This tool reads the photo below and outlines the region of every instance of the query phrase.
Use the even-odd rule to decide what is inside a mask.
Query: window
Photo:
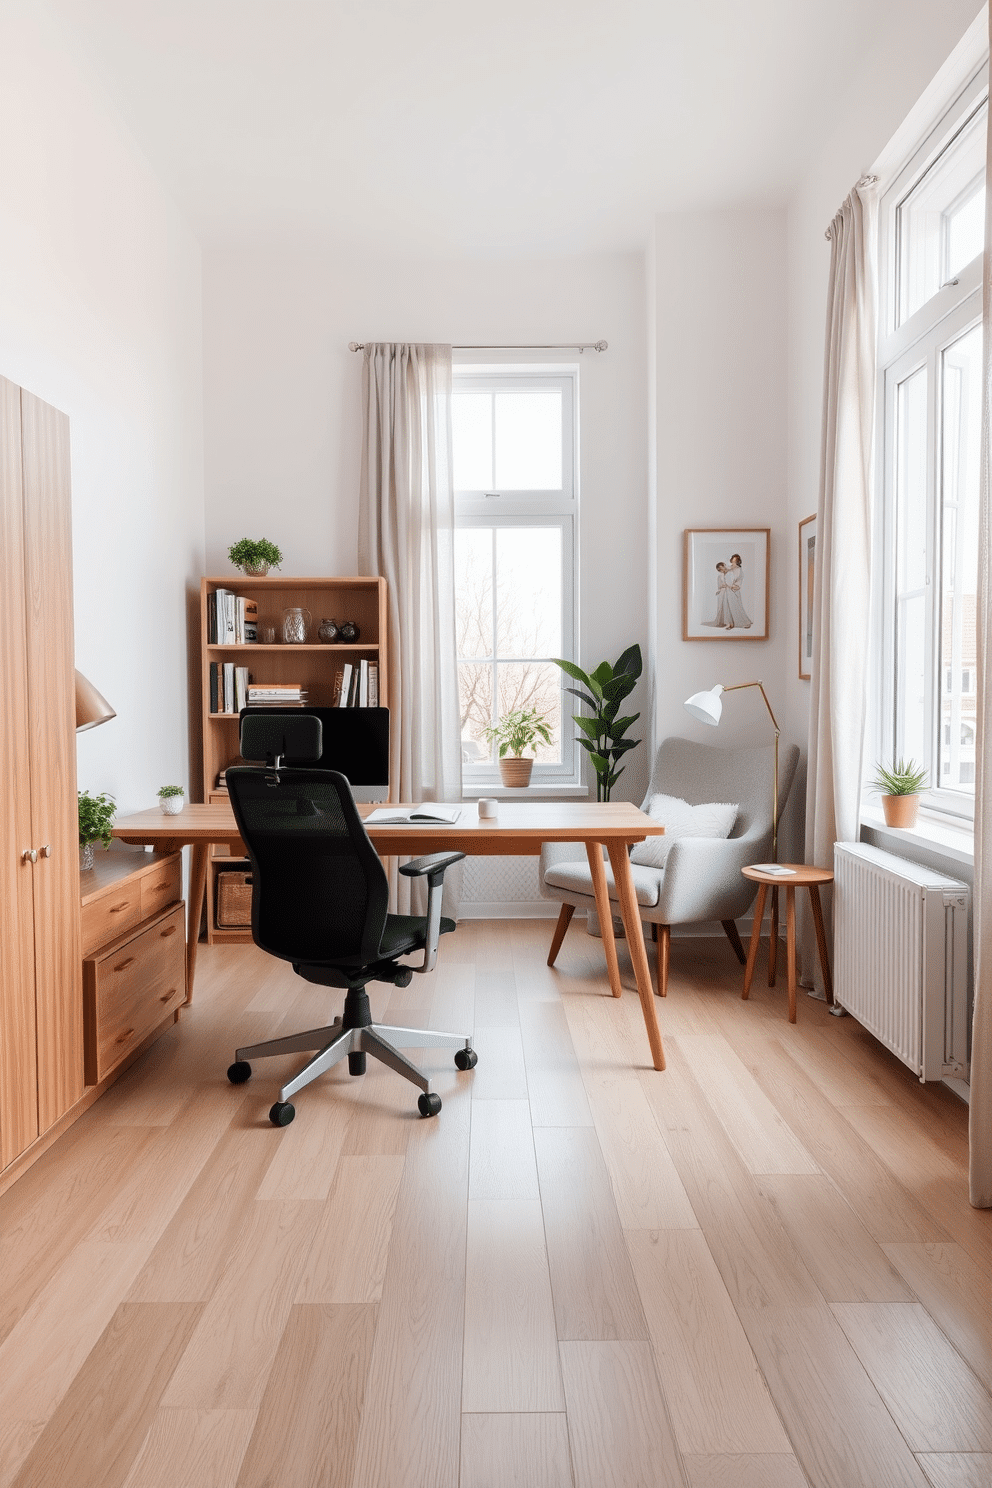
[[[981,301],[987,90],[984,69],[974,77],[885,192],[880,209],[879,448],[881,464],[879,541],[883,644],[878,731],[878,755],[917,760],[930,774],[929,808],[964,816],[973,815],[977,562],[982,350]]]
[[[549,658],[575,654],[575,569],[576,523],[575,436],[576,372],[536,373],[513,370],[455,368],[452,400],[453,468],[456,502],[456,611],[463,767],[467,784],[483,784],[499,779],[494,749],[484,737],[485,728],[516,708],[536,708],[548,717],[552,743],[537,748],[534,783],[578,783],[579,765],[564,703],[564,676]]]

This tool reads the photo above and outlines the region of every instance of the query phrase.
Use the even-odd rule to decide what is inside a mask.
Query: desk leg
[[[612,907],[609,895],[600,843],[586,842],[586,848],[593,884],[596,907],[612,995],[618,998],[622,996],[622,990],[612,918]]]
[[[748,999],[760,945],[760,937],[767,893],[767,884],[759,882],[756,905],[753,915],[753,925],[746,965],[742,1000]]]
[[[192,1001],[195,966],[200,926],[206,893],[207,868],[210,843],[194,842],[191,846],[190,877],[186,956],[186,1004]]]
[[[796,925],[795,886],[789,885],[785,887],[786,901],[787,970],[789,1019],[790,1023],[795,1023],[797,1015],[796,1007],[797,991],[796,956]]]
[[[819,889],[818,884],[813,883],[809,885],[812,912],[827,1003],[832,1006],[834,1002],[831,973],[829,965],[825,933]]]
[[[607,846],[619,897],[620,907],[649,1043],[655,1070],[665,1070],[665,1058],[641,924],[629,862],[627,846],[624,842],[612,842]]]

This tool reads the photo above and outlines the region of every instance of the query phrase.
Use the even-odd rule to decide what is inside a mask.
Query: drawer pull
[[[113,967],[113,971],[116,973],[121,971],[133,963],[135,960],[135,956],[128,956],[125,960]]]
[[[128,900],[110,908],[108,913],[113,914],[119,913],[129,908],[131,901]]]
[[[176,933],[177,925],[172,925],[160,931],[161,938],[166,938]]]
[[[119,1035],[115,1041],[117,1044],[121,1044],[127,1041],[134,1034],[135,1030],[130,1028]]]
[[[161,1003],[166,1003],[171,1000],[172,997],[176,995],[176,988],[172,988],[167,993],[160,997]]]

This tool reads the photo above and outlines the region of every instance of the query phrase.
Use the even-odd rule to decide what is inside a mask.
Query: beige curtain
[[[383,575],[388,583],[388,667],[390,722],[390,774],[392,798],[403,802],[460,801],[462,789],[454,607],[454,509],[451,467],[451,346],[379,343],[365,345],[363,369],[363,446],[360,493],[359,562],[362,573]],[[399,913],[411,913],[409,880],[400,877],[395,900]],[[449,872],[445,881],[447,913],[453,911],[458,877]]]
[[[876,361],[876,281],[877,205],[874,180],[865,179],[852,191],[829,227],[831,258],[826,333],[820,487],[817,511],[817,557],[806,807],[806,861],[832,867],[834,842],[858,840],[867,693],[872,514],[872,470]],[[823,991],[811,917],[804,911],[801,925],[803,980]]]
[[[970,1079],[970,1200],[975,1207],[992,1208],[992,991],[989,984],[992,977],[992,693],[992,588],[989,569],[992,553],[992,375],[992,257],[989,246],[992,241],[992,191],[986,190],[986,241],[983,294],[984,370],[977,616],[977,663],[978,673],[976,755],[975,878],[973,907],[974,967],[975,992]],[[992,130],[990,126],[987,160],[987,181],[992,182]]]

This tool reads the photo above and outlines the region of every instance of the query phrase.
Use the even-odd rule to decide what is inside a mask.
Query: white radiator
[[[968,934],[969,886],[864,843],[837,843],[834,854],[834,998],[925,1082],[947,1076],[968,1077]]]

